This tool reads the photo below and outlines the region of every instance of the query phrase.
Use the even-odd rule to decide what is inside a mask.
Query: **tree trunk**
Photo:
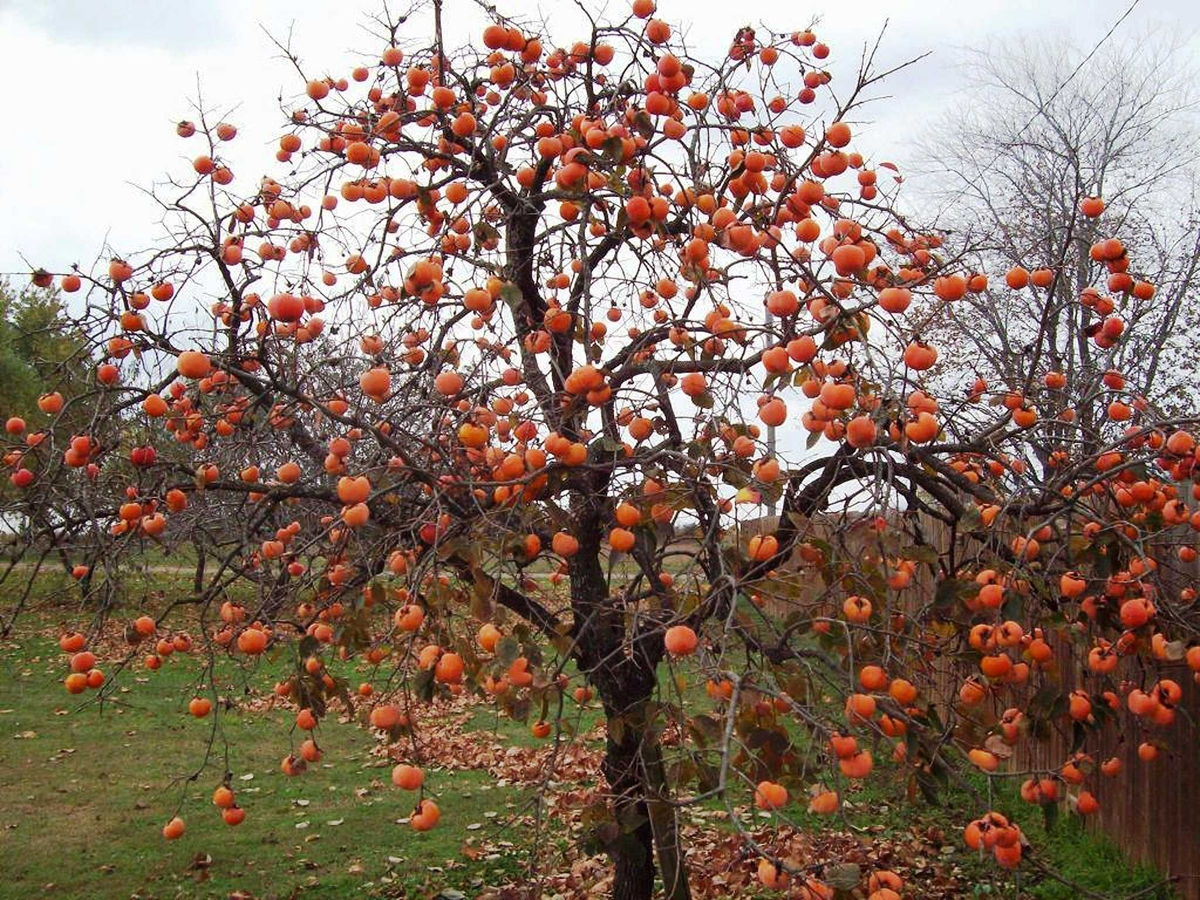
[[[651,627],[631,636],[627,632],[625,608],[613,598],[601,563],[604,479],[597,473],[580,472],[580,488],[573,494],[571,510],[580,547],[571,564],[571,601],[574,624],[574,655],[581,670],[596,688],[606,713],[608,732],[603,771],[612,792],[615,822],[602,839],[614,866],[613,900],[650,900],[655,892],[655,849],[670,900],[690,900],[673,807],[666,803],[666,777],[657,732],[648,727],[648,704],[657,686],[657,667],[664,653],[661,632]]]
[[[613,795],[613,805],[617,834],[608,844],[608,851],[614,865],[613,900],[651,900],[655,878],[654,837],[644,798],[644,789],[639,758],[641,736],[621,711],[609,717],[609,732],[603,770]]]
[[[666,802],[667,782],[661,744],[658,739],[647,734],[647,739],[642,748],[642,765],[646,790],[648,812],[651,823],[665,897],[669,900],[690,900],[690,890],[687,870],[677,826],[676,807]]]
[[[691,900],[686,865],[680,844],[675,809],[666,799],[667,782],[661,746],[656,732],[648,727],[647,704],[651,691],[647,691],[620,711],[609,707],[609,735],[603,769],[614,795],[614,811],[619,833],[608,849],[614,864],[613,897],[617,900],[648,900],[653,895],[656,870],[655,854],[664,887],[664,896],[670,900]]]

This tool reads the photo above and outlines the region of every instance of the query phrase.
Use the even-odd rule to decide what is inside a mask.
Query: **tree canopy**
[[[889,74],[870,43],[848,83],[830,75],[831,50],[813,30],[738,29],[723,56],[696,55],[648,0],[565,39],[503,14],[464,45],[436,2],[429,17],[379,18],[368,64],[340,76],[308,68],[281,45],[298,74],[271,175],[246,179],[224,159],[238,129],[205,111],[176,127],[193,165],[156,190],[167,238],[94,271],[34,272],[35,286],[57,284],[96,364],[87,382],[60,393],[35,364],[45,416],[88,410],[70,432],[10,417],[6,460],[18,491],[4,508],[27,516],[22,552],[69,557],[85,605],[129,619],[123,668],[157,668],[180,644],[170,617],[132,608],[123,573],[150,546],[199,546],[193,597],[212,626],[181,642],[186,651],[257,656],[281,647],[296,663],[276,693],[296,707],[296,740],[281,769],[300,776],[340,709],[393,740],[398,787],[415,791],[414,829],[439,827],[439,808],[420,780],[423,703],[468,692],[489,698],[541,738],[563,740],[565,705],[599,700],[607,730],[596,838],[612,858],[614,897],[690,896],[678,820],[688,806],[717,797],[757,857],[762,885],[831,899],[849,876],[776,854],[734,804],[781,815],[800,796],[816,813],[837,814],[846,780],[904,777],[930,799],[965,770],[1019,780],[1030,806],[1095,812],[1094,782],[1115,772],[1097,753],[1105,735],[1119,729],[1152,760],[1178,740],[1179,666],[1200,670],[1194,586],[1197,415],[1148,398],[1121,355],[1145,323],[1127,310],[1157,298],[1155,247],[1122,239],[1124,223],[1086,183],[1070,196],[1057,246],[1088,246],[1072,260],[1037,244],[1002,265],[988,247],[915,224],[900,208],[898,168],[857,152],[859,109]],[[934,337],[939,319],[997,293],[1035,308],[1017,366],[982,375],[946,360]],[[1015,869],[1028,851],[1020,828],[981,800],[959,813],[966,843]],[[115,689],[81,632],[63,634],[67,691],[105,699]],[[1031,772],[1004,764],[1022,746],[1063,730],[1077,735],[1068,757]],[[711,707],[686,713],[678,695],[685,670],[705,681]],[[345,666],[363,657],[378,668],[378,685],[351,686]],[[1063,365],[1063,338],[1091,360],[1086,370]],[[1004,323],[979,317],[977,337],[998,342]],[[880,900],[897,889],[880,874],[867,887]],[[1032,183],[1017,202],[1054,202]],[[175,839],[186,827],[178,815],[162,831]]]

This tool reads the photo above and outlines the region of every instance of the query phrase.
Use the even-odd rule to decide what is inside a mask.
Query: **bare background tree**
[[[1087,417],[1097,412],[1084,399],[1094,394],[1105,371],[1114,367],[1126,375],[1131,390],[1164,409],[1180,409],[1194,399],[1193,341],[1200,315],[1191,299],[1200,276],[1200,211],[1197,204],[1198,143],[1196,74],[1177,34],[1116,35],[1092,54],[1070,44],[1064,35],[1045,35],[964,52],[965,93],[928,133],[916,158],[939,224],[976,249],[991,271],[1011,265],[1029,269],[1056,260],[1053,283],[1047,290],[1011,290],[994,279],[989,289],[957,305],[940,305],[929,329],[961,372],[974,370],[995,387],[1019,391],[1047,369],[1063,371],[1071,388],[1057,393],[1058,412],[1071,406]],[[1090,245],[1103,237],[1079,212],[1081,200],[1101,195],[1132,253],[1154,259],[1158,270],[1142,273],[1155,286],[1151,298],[1113,290],[1116,310],[1137,335],[1108,351],[1089,343],[1086,331],[1101,319],[1092,304],[1078,302],[1103,265],[1089,258]],[[1081,421],[1086,432],[1098,423]]]

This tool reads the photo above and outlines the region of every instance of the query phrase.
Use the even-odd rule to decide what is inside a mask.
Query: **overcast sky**
[[[9,119],[0,146],[0,273],[27,273],[27,261],[61,272],[72,263],[90,264],[106,239],[122,252],[144,248],[154,235],[154,211],[137,191],[197,152],[174,135],[173,122],[195,115],[191,104],[200,88],[206,102],[240,128],[229,154],[235,172],[247,187],[270,169],[282,121],[277,97],[294,95],[301,87],[266,35],[292,36],[292,46],[310,71],[342,75],[381,49],[362,29],[366,14],[380,10],[380,0],[0,0],[0,83],[4,84]],[[890,19],[880,60],[889,65],[928,50],[932,56],[888,82],[890,98],[871,107],[870,146],[885,146],[900,163],[922,126],[957,101],[956,49],[1026,34],[1059,33],[1085,50],[1097,42],[1128,7],[1131,0],[825,0],[784,4],[764,22],[746,20],[745,6],[723,0],[659,0],[660,16],[687,25],[690,45],[710,53],[723,52],[738,26],[766,24],[781,30],[807,26],[811,15],[820,15],[819,36],[832,46],[836,64],[852,68],[863,45]],[[1195,0],[1141,0],[1121,30],[1136,33],[1157,25],[1184,33],[1200,55],[1200,3]],[[498,2],[506,10],[549,16],[557,43],[566,44],[585,35],[565,27],[577,20],[565,0]],[[484,20],[474,0],[445,0],[449,44],[476,37]],[[628,0],[612,0],[612,16],[625,14]]]

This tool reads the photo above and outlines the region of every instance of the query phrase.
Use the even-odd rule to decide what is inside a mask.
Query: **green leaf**
[[[514,721],[525,722],[528,720],[531,704],[529,698],[521,698],[511,702],[507,709],[509,715]]]
[[[966,507],[958,525],[960,531],[965,532],[972,532],[977,530],[982,527],[982,516],[980,510],[977,506],[972,504]]]
[[[609,162],[614,164],[620,161],[624,154],[623,140],[618,136],[614,136],[607,139],[602,143],[600,149],[602,154]]]
[[[511,306],[518,306],[524,302],[524,297],[519,287],[514,282],[506,282],[501,288],[500,293],[500,297]]]
[[[1028,713],[1032,718],[1044,720],[1052,718],[1056,707],[1065,699],[1059,686],[1048,682],[1041,687],[1029,702],[1026,708]]]
[[[1007,591],[1007,596],[1001,610],[1002,617],[1009,620],[1023,621],[1023,598],[1021,594],[1015,591]],[[1044,596],[1041,593],[1036,596]]]
[[[596,443],[605,453],[622,453],[624,449],[622,442],[613,438],[606,436],[602,436]]]
[[[556,633],[549,637],[550,643],[559,654],[564,657],[568,655],[574,642],[570,635]]]
[[[903,551],[903,555],[910,559],[923,563],[931,565],[936,563],[938,558],[938,553],[937,548],[930,544],[919,544],[907,548]]]
[[[918,770],[916,774],[916,778],[917,784],[926,802],[934,806],[940,805],[937,780],[924,771]]]
[[[696,760],[698,786],[700,790],[705,792],[715,790],[720,782],[720,775],[718,767],[704,760]]]
[[[1072,735],[1072,742],[1070,752],[1072,754],[1076,753],[1083,745],[1087,735],[1087,730],[1081,722],[1073,722]],[[1107,704],[1097,704],[1101,706]]]
[[[937,586],[934,598],[934,608],[940,614],[945,614],[953,611],[957,608],[959,600],[969,591],[973,589],[974,583],[957,579],[942,579]]]
[[[370,596],[373,603],[382,605],[386,598],[386,590],[383,584],[376,580],[372,580],[369,585]]]

